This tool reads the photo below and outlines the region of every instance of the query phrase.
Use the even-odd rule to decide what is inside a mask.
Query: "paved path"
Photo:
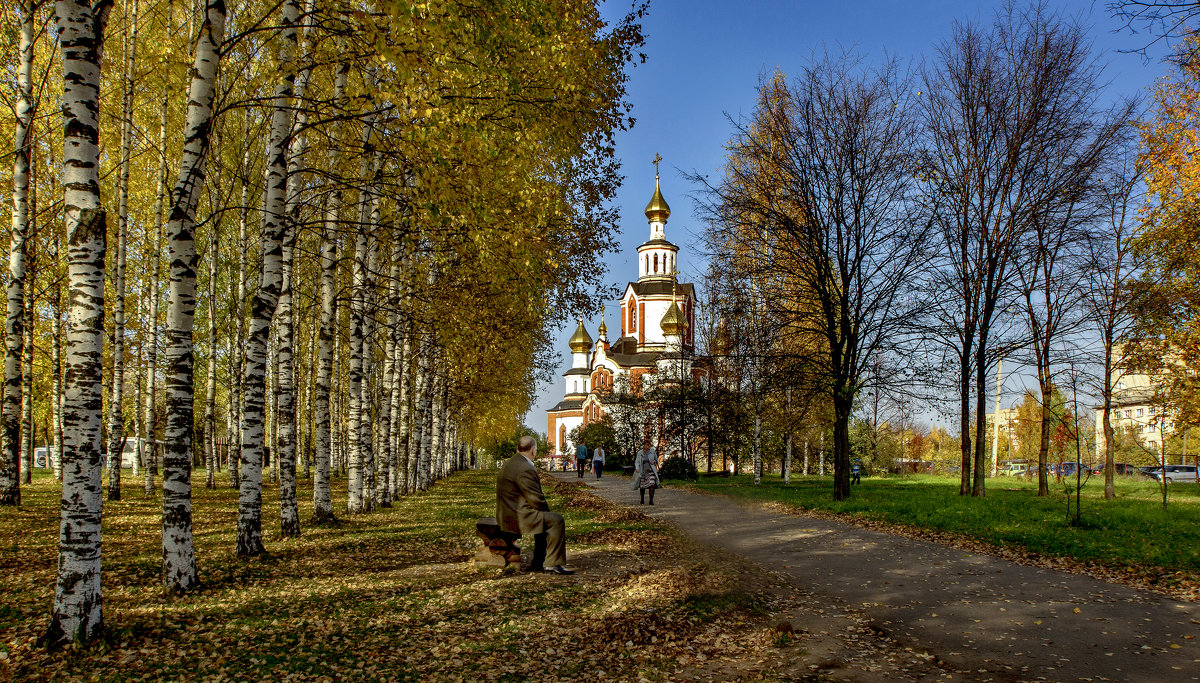
[[[1018,565],[1005,560],[861,528],[838,522],[744,506],[727,499],[668,488],[657,492],[655,506],[638,506],[638,492],[630,490],[628,477],[587,475],[583,480],[606,499],[638,508],[652,517],[672,523],[693,538],[737,554],[784,575],[816,599],[856,610],[870,618],[880,631],[908,646],[922,649],[973,678],[999,680],[1087,680],[1168,681],[1200,680],[1200,606],[1079,575]],[[577,481],[574,473],[553,473],[558,478]]]

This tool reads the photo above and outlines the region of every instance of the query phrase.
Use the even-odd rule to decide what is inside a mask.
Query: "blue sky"
[[[666,237],[681,247],[679,259],[682,281],[699,281],[706,265],[696,243],[703,227],[690,196],[697,190],[682,174],[699,172],[717,179],[723,162],[724,146],[733,131],[726,115],[736,118],[751,112],[759,76],[777,69],[794,75],[817,50],[850,48],[872,62],[888,54],[915,64],[933,54],[933,46],[947,37],[954,21],[991,20],[997,3],[942,0],[798,0],[794,1],[652,0],[644,22],[646,62],[631,70],[628,91],[637,125],[617,138],[624,182],[615,201],[621,213],[621,252],[604,256],[610,286],[619,287],[636,278],[635,248],[648,238],[648,225],[642,212],[653,191],[655,154],[662,154],[662,191],[672,210]],[[1082,19],[1104,63],[1112,97],[1147,93],[1166,68],[1158,59],[1118,52],[1144,47],[1148,34],[1129,35],[1106,11],[1107,0],[1048,0],[1047,5]],[[567,341],[574,330],[574,322],[558,331],[561,364],[553,382],[539,384],[537,397],[524,422],[539,432],[546,430],[546,410],[563,397],[561,374],[570,364]],[[1005,393],[1019,395],[1025,382],[1019,372],[1005,380]],[[604,14],[615,19],[628,10],[628,2],[607,2]],[[616,300],[608,302],[607,317],[610,329],[619,329]],[[600,321],[597,316],[584,322],[594,337]]]

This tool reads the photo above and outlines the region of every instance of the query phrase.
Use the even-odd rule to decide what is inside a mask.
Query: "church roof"
[[[590,374],[590,371],[586,368],[570,368],[567,372],[563,373],[563,376],[579,375],[583,375],[585,376]]]
[[[609,356],[619,365],[623,368],[638,367],[653,367],[661,352],[653,351],[646,351],[631,354],[617,353],[610,353]]]
[[[668,240],[659,238],[651,239],[645,242],[638,247],[639,251],[643,248],[648,247],[665,247],[676,251],[680,250],[678,246]]]
[[[635,294],[640,297],[658,295],[671,295],[676,290],[685,301],[688,297],[695,298],[694,286],[690,283],[674,283],[669,279],[649,280],[628,283],[627,289],[632,287]]]
[[[569,397],[565,398],[553,407],[548,410],[548,412],[555,412],[580,409],[586,399],[586,396],[579,396],[575,397]]]

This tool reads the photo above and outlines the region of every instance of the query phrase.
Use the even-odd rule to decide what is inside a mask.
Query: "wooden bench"
[[[520,548],[514,544],[520,539],[521,534],[507,532],[501,529],[494,517],[477,518],[476,527],[477,534],[483,541],[485,546],[478,550],[474,558],[477,566],[481,565],[499,567],[505,567],[512,563],[519,566],[521,558]]]

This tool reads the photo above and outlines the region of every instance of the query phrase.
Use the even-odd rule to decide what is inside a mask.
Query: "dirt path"
[[[871,628],[978,680],[1086,680],[1165,681],[1200,680],[1200,607],[1083,576],[1018,565],[1001,559],[851,526],[843,523],[739,505],[727,499],[667,488],[656,493],[656,506],[640,506],[627,477],[607,476],[597,481],[589,474],[584,481],[603,497],[671,523],[691,537],[743,557],[786,578],[789,583],[838,614],[865,619]],[[554,473],[566,482],[575,478],[574,473]]]

